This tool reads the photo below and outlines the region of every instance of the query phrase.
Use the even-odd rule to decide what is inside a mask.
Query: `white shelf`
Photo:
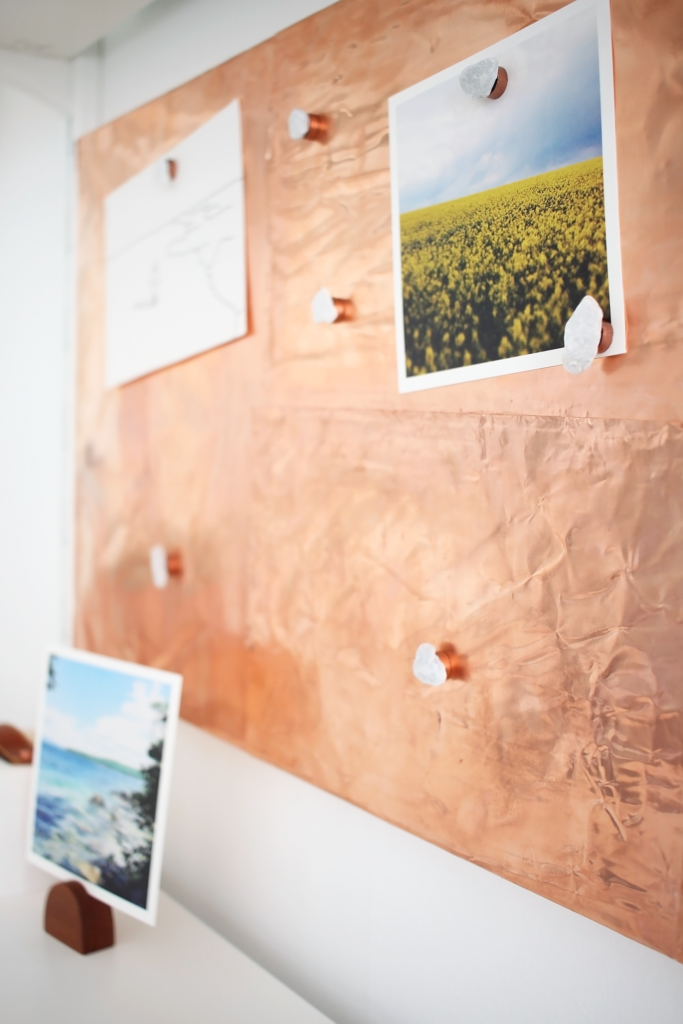
[[[84,957],[43,932],[44,891],[0,898],[0,1003],[2,1019],[13,1024],[32,1024],[47,1019],[53,1024],[254,1024],[331,1024],[327,1018],[162,892],[155,929],[116,912],[116,945]]]
[[[0,758],[0,809],[2,816],[0,827],[0,897],[33,891],[44,887],[46,874],[28,864],[25,853],[28,823],[28,808],[31,771],[28,766],[10,764]],[[0,977],[2,974],[2,964],[0,964]],[[0,1019],[2,1014],[0,1000]]]

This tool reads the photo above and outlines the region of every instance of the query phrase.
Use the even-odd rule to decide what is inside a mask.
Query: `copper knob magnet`
[[[301,140],[325,142],[329,140],[330,128],[330,121],[326,115],[317,113],[309,113],[296,107],[290,113],[288,120],[288,129],[290,138],[296,141]]]
[[[503,67],[498,67],[498,76],[489,95],[489,99],[495,100],[501,97],[506,90],[508,83],[508,75],[506,71]]]
[[[184,568],[182,552],[178,550],[169,551],[167,555],[167,567],[169,576],[174,577],[179,577],[183,575]]]
[[[450,644],[443,644],[436,653],[438,658],[446,669],[447,679],[456,680],[462,680],[467,679],[469,674],[468,670],[467,659],[459,654],[454,646]]]
[[[610,322],[604,319],[603,321],[600,339],[597,351],[599,353],[606,352],[611,346],[613,339],[613,328]]]
[[[457,650],[452,643],[443,643],[438,650],[430,643],[422,643],[417,648],[412,667],[413,674],[418,681],[426,685],[434,687],[440,686],[448,680],[464,680],[469,678],[469,670],[466,658],[458,654]]]
[[[353,315],[354,309],[352,300],[333,297],[332,301],[337,312],[337,315],[335,321],[337,323],[345,321],[349,321],[353,319]]]
[[[309,130],[305,137],[308,141],[315,141],[326,142],[329,136],[329,120],[324,114],[310,114],[310,125]]]
[[[331,324],[348,321],[354,319],[354,307],[352,299],[334,297],[328,288],[322,288],[314,295],[311,305],[312,318],[314,323]]]
[[[163,544],[156,544],[149,550],[149,564],[153,585],[158,589],[164,589],[168,584],[171,577],[180,578],[184,572],[184,562],[182,552],[178,549],[167,551]]]

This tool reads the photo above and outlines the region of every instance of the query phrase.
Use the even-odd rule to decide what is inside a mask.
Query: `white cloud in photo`
[[[457,75],[401,103],[397,109],[399,194],[401,213],[494,188],[602,154],[597,29],[595,11],[591,8],[556,24],[525,42],[508,45],[502,41],[497,57],[510,76],[507,91],[500,100],[473,100],[462,91]]]
[[[118,713],[99,717],[93,723],[79,723],[76,717],[48,705],[44,719],[44,739],[64,749],[72,749],[94,757],[112,760],[131,768],[138,769],[149,765],[148,748],[163,734],[163,725],[160,721],[159,710],[153,706],[156,702],[166,703],[165,693],[168,688],[162,683],[139,680],[133,680],[129,692]]]

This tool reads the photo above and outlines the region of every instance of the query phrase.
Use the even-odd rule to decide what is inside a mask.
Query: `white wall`
[[[58,109],[64,98],[62,73],[56,73],[55,102],[51,105],[35,96],[50,93],[53,68],[44,76],[35,75],[34,96],[10,83],[1,75],[8,65],[17,78],[23,72],[20,58],[14,61],[0,60],[0,719],[26,727],[33,726],[37,685],[44,670],[46,645],[62,640],[68,632],[68,609],[66,443],[65,401],[68,366],[67,301],[68,276],[68,211],[70,148],[67,118]]]
[[[561,1024],[575,1022],[679,1024],[683,1002],[683,966],[460,860],[195,729],[181,723],[163,879],[169,891],[337,1021],[358,1024]],[[60,633],[60,612],[68,607],[68,580],[60,568],[62,545],[58,508],[70,489],[69,466],[61,447],[64,430],[62,402],[67,390],[64,319],[67,194],[63,119],[30,96],[0,85],[0,542],[0,718],[31,724],[35,681],[44,642]],[[78,134],[177,85],[326,4],[310,0],[164,0],[74,63],[74,120]]]
[[[0,809],[2,816],[2,826],[0,830],[0,897],[43,889],[51,882],[46,873],[30,865],[26,859],[25,852],[28,827],[28,813],[30,778],[30,768],[24,765],[14,766],[0,759]]]
[[[41,58],[21,53],[0,49],[0,81],[29,94],[66,117],[70,116],[71,102],[71,75],[70,66],[67,61]]]
[[[75,131],[77,137],[146,103],[261,42],[287,27],[330,5],[335,0],[157,0],[76,60]]]

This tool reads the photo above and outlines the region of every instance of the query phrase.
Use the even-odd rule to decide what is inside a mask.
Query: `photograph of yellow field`
[[[485,50],[393,97],[389,100],[396,321],[399,390],[409,391],[560,364],[566,323],[584,297],[593,296],[615,328],[611,354],[626,351],[619,247],[610,32],[608,0],[577,0]],[[508,75],[507,88],[498,99],[474,98],[461,87],[459,75],[484,57],[493,57]]]
[[[401,236],[406,369],[409,374],[417,375],[561,347],[564,324],[585,294],[594,296],[609,318],[609,305],[602,158],[596,158],[491,190],[401,215]]]

